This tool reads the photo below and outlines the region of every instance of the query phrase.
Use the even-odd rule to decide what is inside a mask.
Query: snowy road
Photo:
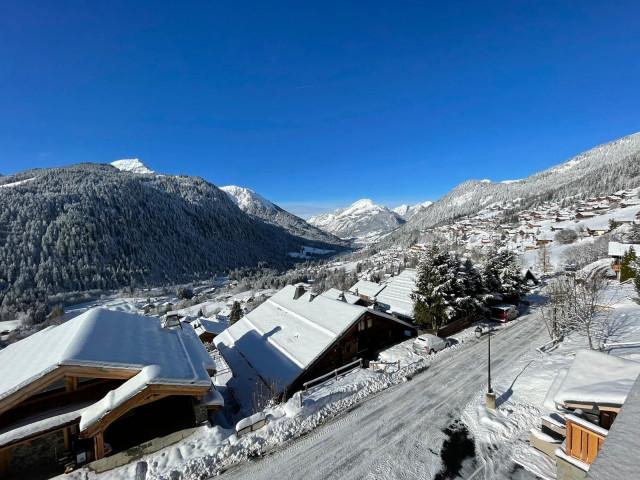
[[[443,430],[459,419],[465,407],[479,392],[486,389],[486,336],[480,340],[468,342],[446,355],[437,355],[428,369],[411,380],[369,398],[325,425],[261,458],[232,468],[223,474],[224,478],[253,479],[326,479],[330,478],[369,479],[432,479],[442,468],[441,453],[443,442],[447,437]],[[548,340],[543,322],[535,312],[519,319],[508,328],[492,334],[492,375],[496,377],[522,355]],[[475,460],[466,464],[465,477],[482,463]],[[526,472],[518,472],[518,478],[527,478]],[[481,473],[475,478],[485,478]]]

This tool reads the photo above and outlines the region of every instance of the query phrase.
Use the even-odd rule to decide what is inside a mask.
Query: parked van
[[[501,304],[490,307],[490,319],[505,323],[518,317],[518,309],[515,305],[509,304]]]

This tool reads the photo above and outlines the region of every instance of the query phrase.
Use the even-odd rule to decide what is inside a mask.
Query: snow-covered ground
[[[484,404],[484,394],[478,393],[465,409],[462,419],[476,440],[476,453],[486,461],[486,478],[508,478],[514,462],[539,477],[555,479],[555,464],[543,454],[529,446],[529,429],[540,427],[541,417],[555,411],[553,405],[545,404],[545,397],[558,372],[570,366],[577,350],[588,348],[587,338],[572,332],[554,349],[545,354],[531,348],[522,351],[522,355],[493,379],[493,387],[497,393],[498,410],[489,410]],[[621,285],[615,282],[608,287],[606,303],[615,308],[610,312],[604,312],[617,327],[607,343],[637,343],[637,345],[611,346],[605,350],[610,354],[633,360],[640,361],[640,306],[632,299],[637,295],[631,284]]]
[[[411,349],[412,339],[382,352],[379,359],[391,363],[386,371],[358,370],[314,389],[303,395],[302,409],[298,405],[297,395],[284,404],[265,409],[268,425],[239,439],[232,430],[223,426],[202,427],[186,440],[100,476],[84,470],[72,473],[72,478],[135,478],[136,472],[146,471],[146,478],[201,478],[227,471],[225,475],[235,478],[431,478],[442,468],[441,449],[448,437],[444,430],[461,417],[467,403],[486,387],[486,339],[476,340],[472,327],[452,337],[453,346],[430,356],[415,355]],[[493,367],[496,372],[509,371],[514,362],[522,353],[545,341],[546,333],[537,314],[532,313],[506,325],[490,323],[497,328],[492,339]],[[479,462],[471,456],[462,468],[461,474],[477,467]],[[252,458],[265,456],[257,463]],[[395,364],[400,359],[400,371]]]

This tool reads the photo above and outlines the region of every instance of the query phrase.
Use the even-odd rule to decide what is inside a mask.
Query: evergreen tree
[[[455,318],[458,312],[456,305],[456,299],[460,297],[463,290],[463,284],[457,280],[457,276],[460,263],[457,258],[440,251],[438,247],[434,245],[425,254],[418,267],[418,276],[416,282],[417,291],[410,296],[414,302],[414,320],[420,325],[431,325],[434,330]]]
[[[244,315],[244,313],[239,302],[238,301],[234,301],[229,317],[229,321],[231,325],[232,325],[242,318]]]
[[[494,249],[488,252],[483,273],[483,280],[485,287],[489,293],[496,294],[505,301],[518,304],[520,300],[527,290],[526,283],[519,266],[514,252],[506,249],[498,250]]]
[[[624,254],[621,259],[620,266],[620,281],[623,282],[629,279],[636,277],[636,272],[634,268],[634,265],[636,261],[636,253],[633,247],[630,247]]]

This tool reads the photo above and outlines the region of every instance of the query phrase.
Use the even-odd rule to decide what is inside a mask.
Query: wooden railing
[[[602,428],[574,415],[566,415],[566,454],[590,465],[592,464],[607,435],[607,430]]]

